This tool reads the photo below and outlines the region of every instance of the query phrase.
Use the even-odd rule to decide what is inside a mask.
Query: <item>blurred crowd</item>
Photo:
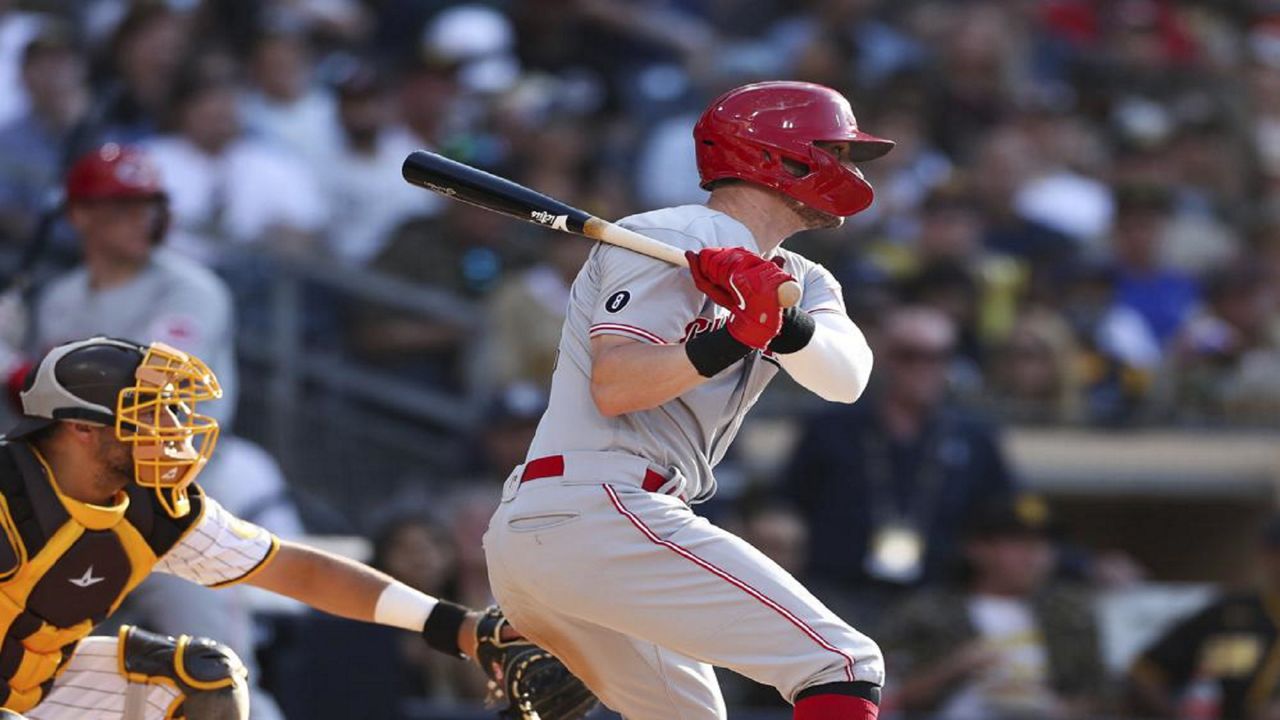
[[[1280,265],[1280,27],[1267,0],[1202,3],[1161,0],[1008,0],[973,2],[842,0],[535,0],[468,4],[443,0],[90,1],[5,2],[0,41],[0,245],[5,275],[76,262],[76,233],[57,215],[60,180],[74,158],[105,141],[140,144],[158,163],[173,212],[167,247],[217,270],[231,283],[246,327],[260,321],[264,280],[239,250],[256,249],[424,283],[485,307],[486,333],[369,304],[359,308],[312,307],[314,326],[332,332],[353,358],[443,387],[479,393],[518,379],[546,383],[566,287],[587,248],[412,189],[400,180],[398,166],[411,149],[425,147],[503,174],[604,217],[700,199],[689,132],[698,110],[719,91],[750,79],[784,77],[820,81],[848,94],[864,126],[899,143],[892,155],[864,170],[878,190],[877,205],[842,228],[794,242],[837,272],[857,319],[873,330],[886,305],[917,302],[943,310],[957,326],[958,342],[948,367],[954,389],[1018,424],[1275,425],[1280,397],[1275,298]]]
[[[399,168],[407,153],[423,147],[511,178],[608,219],[664,205],[701,202],[690,130],[703,106],[720,91],[758,78],[820,81],[848,95],[863,127],[898,146],[864,171],[878,192],[875,206],[839,228],[796,237],[788,245],[831,268],[878,357],[869,395],[853,406],[815,409],[798,420],[799,442],[779,472],[762,477],[731,456],[725,469],[726,498],[705,510],[735,528],[886,646],[894,711],[911,718],[1082,718],[1121,712],[1188,718],[1276,719],[1278,601],[1268,594],[1229,595],[1151,646],[1128,673],[1104,667],[1090,593],[1144,576],[1131,560],[1097,556],[1057,535],[1043,503],[1025,494],[1001,451],[997,423],[1039,426],[1275,427],[1280,424],[1280,5],[1270,0],[320,0],[0,0],[0,372],[19,378],[33,352],[93,332],[162,340],[208,359],[229,394],[219,420],[235,428],[238,341],[269,335],[277,310],[268,300],[279,263],[335,268],[357,285],[387,278],[433,291],[445,307],[476,308],[476,323],[329,289],[297,299],[301,331],[362,368],[481,402],[479,430],[462,440],[456,478],[417,478],[383,490],[394,513],[355,518],[290,487],[267,452],[232,437],[206,479],[278,533],[359,532],[372,537],[375,564],[425,591],[478,606],[490,599],[479,542],[499,481],[521,459],[546,395],[570,284],[590,248],[586,241],[520,224],[406,185]],[[321,718],[341,707],[396,718],[402,697],[468,702],[483,694],[476,674],[439,664],[399,638],[310,617],[249,628],[243,597],[197,614],[228,619],[219,629],[187,628],[195,599],[137,607],[158,625],[165,607],[187,611],[162,631],[206,633],[268,648],[258,674],[292,715]],[[729,682],[732,703],[770,706],[781,702],[746,682]],[[1280,585],[1280,529],[1260,542],[1266,573]]]

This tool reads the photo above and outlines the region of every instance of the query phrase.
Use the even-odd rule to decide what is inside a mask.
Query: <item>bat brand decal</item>
[[[567,215],[553,215],[552,213],[538,210],[539,211],[531,211],[530,216],[533,221],[543,225],[546,225],[558,230],[567,230]]]
[[[628,304],[631,297],[629,291],[622,290],[615,293],[608,298],[605,304],[605,309],[611,313],[615,313],[621,310]]]
[[[432,183],[426,183],[427,188],[439,193],[450,196],[453,196],[457,194],[456,189],[439,185]]]

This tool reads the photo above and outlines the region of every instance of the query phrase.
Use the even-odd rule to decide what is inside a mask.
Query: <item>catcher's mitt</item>
[[[489,704],[496,705],[507,702],[499,716],[513,720],[579,720],[595,708],[598,701],[591,691],[554,656],[526,639],[503,641],[501,637],[503,627],[509,624],[499,607],[493,605],[482,615],[477,624],[477,661],[489,677]]]

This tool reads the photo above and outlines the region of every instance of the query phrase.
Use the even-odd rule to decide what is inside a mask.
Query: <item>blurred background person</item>
[[[91,101],[85,60],[69,26],[47,20],[22,50],[20,64],[22,86],[28,98],[28,110],[0,127],[0,252],[14,262],[18,251],[36,230],[40,213],[54,211],[60,183],[71,162],[90,149],[99,130],[89,116]],[[64,255],[66,247],[56,247]],[[60,236],[63,245],[68,240]]]
[[[909,718],[928,717],[940,720],[1029,720],[1033,718],[1083,719],[1105,711],[1108,692],[1097,624],[1088,596],[1050,583],[1055,555],[1049,539],[1047,507],[1040,498],[1026,495],[985,502],[972,515],[963,534],[959,584],[924,591],[890,613],[880,637],[893,678],[893,703]]]
[[[218,247],[259,244],[276,252],[303,254],[317,250],[329,214],[312,174],[287,149],[255,140],[245,135],[237,104],[236,85],[222,70],[196,70],[175,89],[172,110],[175,131],[145,145],[159,167],[171,199],[174,227],[171,241],[175,250],[207,264],[227,262]]]
[[[288,151],[294,155],[314,162],[314,158],[332,154],[340,141],[335,98],[329,89],[316,83],[313,74],[314,63],[303,27],[282,18],[259,33],[250,48],[247,66],[251,86],[241,99],[241,112],[246,129],[260,140]]]
[[[997,350],[988,370],[989,405],[997,415],[1017,425],[1051,426],[1076,424],[1084,420],[1083,412],[1084,392],[1082,373],[1083,355],[1072,329],[1066,321],[1049,308],[1033,307],[1026,310],[1015,322],[1007,340]]]
[[[109,71],[94,79],[107,104],[105,116],[112,139],[127,143],[156,135],[165,125],[173,94],[178,83],[177,77],[192,39],[189,15],[164,2],[130,2],[103,51],[107,61],[100,68]]]
[[[965,519],[980,504],[1013,492],[1014,480],[992,427],[972,412],[948,402],[946,368],[955,349],[956,331],[951,321],[937,310],[917,306],[894,309],[884,321],[882,333],[874,345],[879,380],[860,402],[826,411],[809,419],[780,483],[781,490],[794,501],[808,524],[812,535],[809,568],[814,577],[861,598],[860,606],[868,618],[854,620],[868,626],[893,598],[900,599],[909,588],[940,581],[957,552],[957,541]]]
[[[1272,662],[1268,661],[1280,641],[1280,621],[1275,613],[1280,577],[1280,518],[1273,518],[1265,527],[1255,548],[1257,579],[1254,589],[1222,592],[1219,597],[1202,610],[1178,622],[1142,652],[1128,672],[1130,710],[1144,718],[1196,717],[1239,718],[1246,720],[1271,720],[1280,716],[1280,698]]]
[[[167,249],[165,242],[169,229],[171,203],[161,173],[146,150],[109,143],[80,158],[66,175],[66,213],[80,240],[84,264],[50,281],[38,295],[34,308],[30,347],[34,356],[60,343],[96,335],[163,342],[206,359],[222,383],[224,401],[209,410],[225,428],[232,428],[238,387],[234,347],[234,313],[227,285],[208,269]]]
[[[435,521],[424,511],[406,512],[386,522],[374,535],[372,566],[423,592],[440,592],[452,597],[457,594],[457,550],[447,530]],[[401,667],[398,679],[400,695],[446,701],[455,701],[462,697],[483,698],[485,678],[476,668],[438,660],[434,656],[440,653],[421,652],[420,643],[413,643],[411,638],[400,637],[397,642]]]
[[[569,300],[570,287],[591,248],[591,244],[569,234],[556,233],[545,236],[548,244],[546,259],[509,278],[496,288],[486,302],[487,332],[480,343],[480,371],[474,374],[477,383],[505,386],[517,383],[530,383],[549,390],[551,374],[557,360],[560,332]]]
[[[382,252],[394,227],[414,217],[433,217],[442,210],[444,201],[433,193],[425,193],[403,181],[399,170],[406,156],[421,146],[407,131],[395,123],[396,116],[390,88],[377,67],[364,63],[355,63],[345,70],[337,85],[337,115],[339,138],[332,148],[315,147],[313,168],[332,218],[326,237],[330,253],[337,261],[356,266],[366,266]]]

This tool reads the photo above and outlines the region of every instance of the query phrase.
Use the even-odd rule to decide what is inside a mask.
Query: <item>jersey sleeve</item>
[[[621,248],[601,244],[595,249],[591,260],[599,292],[592,310],[589,336],[617,335],[653,344],[673,344],[682,341],[688,323],[698,315],[705,299],[695,286],[688,270]],[[682,248],[693,247],[694,240],[680,232],[645,227],[642,233]]]
[[[271,533],[260,527],[237,518],[206,494],[203,498],[204,507],[201,517],[185,536],[161,558],[154,567],[156,571],[174,575],[208,587],[221,587],[245,581],[262,569],[278,550],[279,540]]]
[[[803,268],[803,291],[800,305],[802,309],[812,314],[825,312],[847,315],[842,288],[831,272],[821,265],[814,263],[807,263],[807,267]],[[788,271],[795,273],[789,266]]]

